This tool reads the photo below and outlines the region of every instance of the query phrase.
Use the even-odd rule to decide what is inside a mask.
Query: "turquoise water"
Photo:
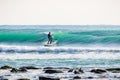
[[[120,44],[120,30],[119,26],[92,26],[94,27],[90,26],[0,26],[0,42],[3,43],[10,43],[14,44],[15,43],[19,43],[17,44],[21,43],[28,44],[26,43],[32,44],[36,44],[45,42],[46,40],[47,42],[47,32],[52,32],[53,40],[57,40],[56,39],[59,41],[60,45],[70,45],[74,44],[73,45],[77,44],[81,45],[98,44],[108,44],[106,45],[115,44]],[[43,44],[39,44],[41,45]]]
[[[43,67],[47,66],[51,66],[58,67],[60,66],[75,67],[119,67],[120,65],[120,26],[106,25],[1,25],[0,28],[0,66],[6,65],[10,65],[14,67],[24,66],[31,65]],[[44,42],[48,41],[47,40],[47,36],[48,32],[52,32],[53,41],[58,40],[59,43],[58,46],[52,47],[44,47]]]

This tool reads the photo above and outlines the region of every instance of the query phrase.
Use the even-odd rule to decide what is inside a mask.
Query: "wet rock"
[[[76,70],[75,69],[74,74],[80,74],[80,72]]]
[[[62,73],[62,71],[58,70],[54,70],[50,69],[52,70],[45,70],[45,73],[53,74],[54,73]]]
[[[27,69],[26,68],[22,68],[18,71],[21,72],[27,72]]]
[[[91,72],[99,74],[107,72],[105,70],[99,69],[94,69],[89,72]]]
[[[20,71],[19,70],[15,68],[12,68],[12,70],[10,72],[16,73]]]
[[[31,80],[27,78],[22,78],[20,79],[16,79],[19,80]]]
[[[58,78],[54,78],[42,77],[43,76],[39,77],[39,80],[61,80]]]
[[[110,71],[113,73],[120,73],[120,68],[110,68],[105,70]]]
[[[73,72],[74,69],[69,69],[68,72]]]
[[[89,76],[91,77],[87,77],[87,79],[93,79],[93,77]]]
[[[0,69],[11,69],[13,68],[7,65],[6,66],[2,66]]]
[[[65,67],[59,67],[56,69],[69,69],[71,68]]]
[[[78,76],[74,76],[76,77],[73,77],[73,79],[80,79],[82,78]]]
[[[55,69],[52,67],[44,67],[46,68],[42,68],[45,69]]]
[[[105,70],[111,71],[114,70],[119,70],[120,72],[120,68],[110,68]]]
[[[24,68],[29,69],[39,69],[41,68],[37,68],[33,66],[25,66],[27,67],[22,67],[19,69],[26,69]]]
[[[0,76],[0,80],[9,80],[3,76]]]
[[[84,73],[84,71],[80,68],[78,71],[81,73]]]
[[[1,80],[9,80],[6,78],[4,79],[0,79]]]
[[[25,68],[20,69],[12,68],[13,69],[9,72],[17,73],[18,72],[27,72],[27,69]]]

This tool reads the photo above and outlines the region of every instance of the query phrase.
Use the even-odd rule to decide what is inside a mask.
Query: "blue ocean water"
[[[120,26],[118,25],[69,25],[1,25],[0,28],[0,66],[7,65],[9,65],[15,67],[25,66],[32,65],[42,67],[50,66],[57,67],[119,67],[120,65]],[[52,32],[53,41],[58,40],[59,43],[58,46],[50,47],[45,47],[44,44],[47,40],[47,36],[48,32]]]

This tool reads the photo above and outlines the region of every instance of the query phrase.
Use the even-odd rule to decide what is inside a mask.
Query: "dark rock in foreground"
[[[39,80],[61,80],[58,78],[53,78],[43,77],[39,77]]]
[[[27,67],[22,67],[19,69],[24,69],[22,68],[26,69],[24,68],[29,69],[40,69],[33,66],[25,66]]]
[[[69,69],[68,72],[73,72],[74,69]]]
[[[0,79],[1,80],[9,80],[7,79]]]
[[[62,71],[58,70],[45,70],[45,73],[53,74],[54,73],[64,73]]]
[[[6,66],[2,66],[0,69],[11,69],[13,68],[7,65]]]
[[[20,71],[19,70],[15,68],[12,68],[12,70],[10,72],[16,73]]]
[[[99,74],[107,72],[105,70],[99,69],[94,69],[89,72],[91,72]]]
[[[17,73],[18,72],[27,72],[27,70],[25,68],[21,69],[11,68],[13,69],[9,72]]]
[[[13,80],[32,80],[34,79],[37,80],[80,80],[84,79],[89,80],[93,80],[93,79],[95,80],[100,79],[98,80],[104,79],[109,80],[107,79],[111,80],[109,79],[113,80],[116,79],[114,80],[119,80],[120,78],[120,68],[105,68],[107,69],[101,68],[94,69],[92,68],[82,68],[84,69],[79,68],[75,68],[59,67],[55,68],[53,67],[37,68],[33,66],[28,66],[26,67],[24,66],[20,68],[14,68],[10,69],[12,67],[8,66],[4,66],[0,68],[1,69],[8,69],[8,70],[1,70],[1,71],[5,71],[5,72],[3,72],[4,74],[5,75],[0,76],[0,80],[7,80],[11,79],[11,76]],[[30,74],[24,73],[27,72],[28,69],[28,72],[31,71],[30,76],[32,77],[28,78],[30,77],[26,78],[26,74],[28,75]],[[14,76],[15,74],[15,76],[18,76],[17,79],[16,78],[16,77],[14,79]],[[8,71],[9,74],[7,74],[6,75],[6,71],[7,71]],[[29,69],[33,69],[34,70],[29,70]],[[10,73],[9,72],[9,70],[11,72],[13,73]],[[34,72],[36,75],[33,75]],[[18,75],[20,72],[20,76]],[[106,74],[101,74],[104,73]],[[14,74],[13,76],[12,74],[13,74]],[[39,70],[36,70],[37,69]],[[89,70],[90,69],[92,70]],[[36,73],[37,71],[37,74]],[[108,73],[105,73],[106,72]]]
[[[74,74],[80,74],[80,72],[76,70],[75,69]]]
[[[42,68],[45,69],[55,69],[52,67],[44,67],[46,68]]]
[[[74,76],[76,77],[73,77],[73,79],[80,79],[82,78],[78,76]]]
[[[93,77],[86,77],[89,79],[93,79]]]
[[[71,68],[65,67],[59,67],[56,69],[69,69]]]
[[[80,73],[84,73],[84,72],[80,67],[79,71]]]
[[[27,72],[27,69],[26,68],[23,68],[19,69],[19,72]]]
[[[27,78],[22,78],[20,79],[16,79],[19,80],[31,80]]]
[[[110,68],[105,70],[110,71],[114,73],[120,73],[120,68]]]

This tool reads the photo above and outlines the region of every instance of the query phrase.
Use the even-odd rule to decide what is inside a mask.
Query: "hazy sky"
[[[73,24],[71,25],[80,24],[80,25],[87,24],[107,24],[120,25],[120,0],[0,0],[0,24],[43,24],[41,25],[45,24],[46,25],[51,24],[55,25],[56,24]]]

